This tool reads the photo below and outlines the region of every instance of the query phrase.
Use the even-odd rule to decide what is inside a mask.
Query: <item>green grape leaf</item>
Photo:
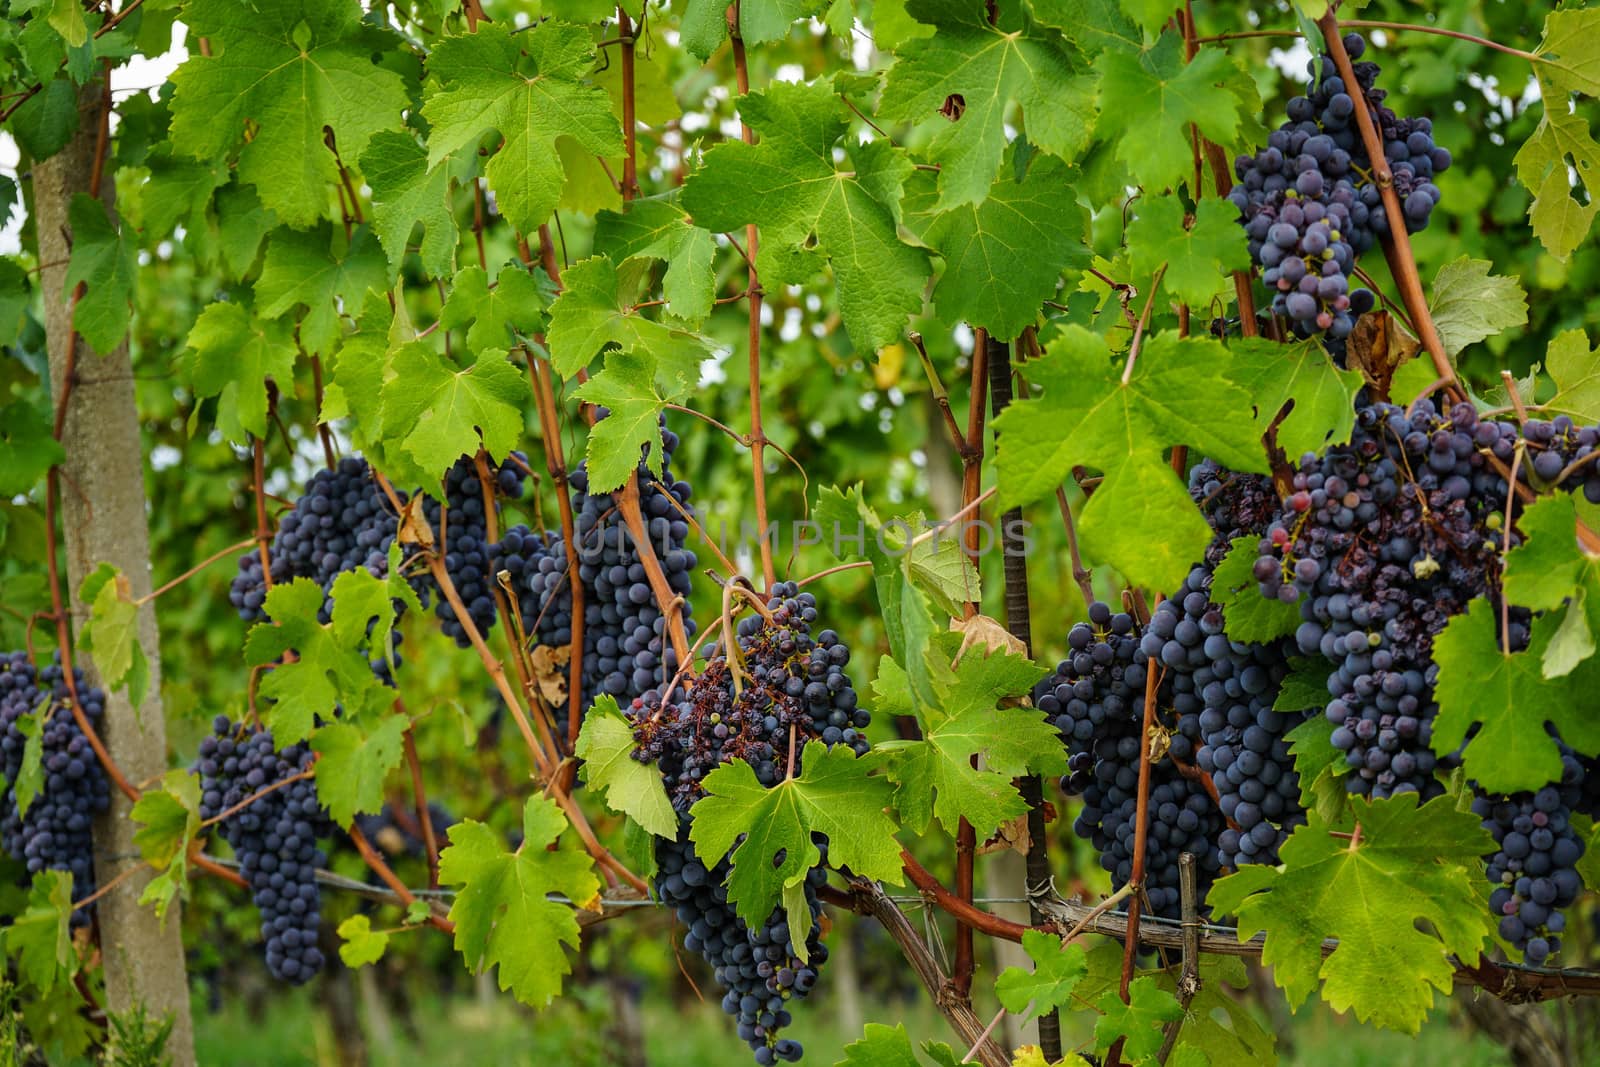
[[[1600,422],[1600,349],[1591,349],[1585,329],[1575,328],[1558,333],[1550,343],[1544,366],[1558,389],[1543,406],[1550,416],[1563,413],[1570,415],[1575,421],[1586,423]]]
[[[1061,938],[1053,934],[1030,930],[1023,933],[1022,947],[1034,964],[1032,972],[1016,966],[1008,968],[999,975],[995,988],[1000,1003],[1008,1012],[1030,1019],[1067,1005],[1075,988],[1088,971],[1086,952],[1080,944],[1063,945]]]
[[[889,779],[897,784],[893,802],[906,828],[921,835],[933,816],[952,834],[963,816],[973,825],[980,839],[987,839],[1006,821],[1026,811],[1026,806],[1011,779],[1027,773],[1061,774],[1067,769],[1054,727],[1036,708],[1003,706],[1028,693],[1046,672],[1025,657],[974,645],[958,658],[960,637],[946,633],[930,641],[922,650],[934,702],[916,709],[924,731],[919,740],[892,740],[878,745],[871,758],[884,762]],[[970,758],[983,752],[986,756],[983,770],[974,767]]]
[[[425,229],[418,253],[424,270],[433,278],[448,275],[453,269],[459,232],[451,209],[449,168],[443,165],[429,168],[426,150],[408,132],[386,131],[374,135],[360,158],[361,170],[372,190],[374,222],[373,227],[393,269],[399,270],[414,227],[420,225]]]
[[[1590,45],[1600,27],[1600,9],[1553,11],[1546,15],[1543,35],[1534,69],[1541,101],[1545,102],[1538,126],[1513,158],[1519,180],[1533,195],[1528,216],[1535,234],[1550,254],[1563,261],[1584,241],[1600,208],[1600,200],[1583,194],[1600,168],[1600,143],[1595,140],[1584,112],[1567,104],[1573,92],[1594,96],[1600,91],[1594,75],[1597,52]],[[1571,175],[1576,172],[1582,185],[1575,185]]]
[[[667,399],[656,392],[657,366],[650,356],[634,351],[618,351],[608,355],[603,369],[575,392],[576,397],[609,410],[607,418],[593,428],[586,442],[586,456],[591,492],[607,492],[622,486],[638,467],[642,449],[648,446],[652,469],[660,473],[661,459],[659,412]]]
[[[594,248],[619,265],[633,258],[659,260],[667,265],[661,284],[668,311],[677,318],[693,325],[702,322],[712,309],[717,279],[713,267],[715,240],[708,231],[695,225],[673,199],[650,198],[634,200],[626,213],[602,211],[597,215]]]
[[[572,264],[562,273],[563,293],[551,306],[547,340],[554,370],[569,378],[588,365],[603,348],[613,345],[642,354],[655,362],[664,393],[682,396],[699,384],[701,363],[714,354],[714,345],[704,337],[645,317],[627,303],[621,291],[618,269],[606,256],[595,256]]]
[[[78,960],[73,948],[70,926],[72,907],[72,876],[68,871],[43,870],[33,876],[25,910],[10,925],[0,929],[0,943],[8,958],[15,958],[19,974],[39,990],[50,990],[77,970]]]
[[[866,1023],[863,1036],[843,1049],[844,1058],[835,1067],[922,1067],[903,1024],[891,1026],[877,1023]]]
[[[933,299],[945,319],[966,321],[1002,340],[1011,340],[1038,320],[1043,302],[1054,295],[1064,270],[1086,266],[1091,254],[1084,240],[1083,214],[1075,207],[1071,168],[1055,158],[1036,158],[1021,179],[1014,168],[1005,167],[981,203],[965,203],[947,211],[936,210],[932,177],[921,172],[904,206],[906,226],[944,259],[944,271],[934,289]]]
[[[1107,990],[1096,1004],[1102,1015],[1096,1020],[1094,1032],[1096,1049],[1106,1050],[1120,1038],[1123,1042],[1123,1055],[1132,1063],[1155,1055],[1160,1049],[1163,1038],[1163,1025],[1184,1017],[1184,1010],[1175,996],[1160,987],[1151,976],[1145,975],[1134,979],[1129,986],[1129,1002],[1125,1004],[1117,990]]]
[[[1093,77],[1078,67],[1057,36],[1032,25],[1016,0],[1000,0],[993,8],[995,18],[986,17],[985,6],[952,0],[908,0],[907,11],[916,21],[936,27],[934,36],[903,41],[887,77],[879,111],[889,121],[936,124],[926,151],[939,166],[937,211],[983,202],[999,172],[1006,146],[1006,123],[1013,104],[1024,112],[1029,143],[1070,162],[1086,149],[1097,110]]]
[[[558,138],[572,137],[586,152],[612,158],[623,153],[620,127],[604,89],[583,80],[595,64],[594,42],[588,28],[545,21],[514,35],[498,22],[480,25],[475,33],[440,39],[429,58],[428,69],[442,86],[428,97],[421,111],[431,126],[427,164],[430,169],[459,151],[473,151],[492,128],[504,140],[486,163],[485,173],[500,211],[518,232],[530,234],[548,220],[559,199],[565,175],[556,147]]]
[[[1523,509],[1517,524],[1523,540],[1505,556],[1504,580],[1505,594],[1512,604],[1542,612],[1552,611],[1561,607],[1577,588],[1586,588],[1600,583],[1600,560],[1583,549],[1576,537],[1577,510],[1575,498],[1569,494],[1558,493],[1541,497]]]
[[[345,716],[359,716],[366,707],[388,708],[393,702],[393,690],[378,680],[371,669],[364,633],[351,640],[341,640],[339,634],[363,629],[337,620],[351,613],[335,598],[335,623],[322,624],[317,621],[324,602],[323,589],[310,579],[300,578],[274,585],[267,595],[263,609],[270,620],[251,627],[245,641],[246,666],[267,666],[291,649],[297,653],[295,662],[277,665],[262,679],[260,694],[275,702],[267,721],[280,745],[293,743],[311,735],[315,716],[332,721],[335,704],[343,704]]]
[[[1575,866],[1585,887],[1600,885],[1600,824],[1581,814],[1574,812],[1571,817],[1573,826],[1578,832],[1585,846],[1584,851]]]
[[[6,128],[27,155],[37,161],[49,158],[66,145],[78,128],[78,91],[69,77],[57,76],[44,83],[44,89],[21,104],[6,123]]]
[[[710,868],[732,851],[732,869],[727,883],[729,901],[746,922],[756,925],[765,922],[779,903],[784,887],[798,885],[821,859],[811,834],[818,831],[828,837],[830,865],[850,868],[858,875],[898,884],[902,877],[894,824],[882,810],[889,802],[890,785],[882,779],[868,776],[870,765],[842,745],[830,750],[816,740],[807,743],[797,760],[796,774],[768,789],[757,780],[753,768],[743,760],[722,765],[704,779],[706,795],[691,808],[691,837],[698,855]],[[781,850],[786,852],[781,865],[774,859]]]
[[[1545,723],[1553,724],[1567,744],[1586,754],[1600,753],[1600,725],[1567,679],[1546,679],[1541,664],[1558,619],[1548,614],[1535,619],[1528,651],[1505,654],[1497,635],[1497,610],[1486,597],[1472,600],[1466,613],[1454,616],[1434,641],[1433,654],[1439,670],[1434,694],[1440,708],[1434,723],[1433,746],[1441,752],[1452,752],[1466,742],[1461,757],[1464,771],[1487,791],[1507,793],[1536,788],[1561,779],[1561,759],[1557,741],[1546,732]],[[1479,727],[1470,741],[1466,738],[1474,724]]]
[[[1438,334],[1448,353],[1455,356],[1469,346],[1508,329],[1525,325],[1528,317],[1527,295],[1517,278],[1493,275],[1492,262],[1463,256],[1439,267],[1433,283],[1429,302]]]
[[[403,737],[410,723],[404,715],[388,714],[372,729],[352,720],[348,713],[342,720],[324,724],[311,739],[312,747],[318,754],[315,770],[318,797],[337,825],[347,829],[357,814],[378,812],[384,804],[384,777],[399,765],[403,754]]]
[[[338,924],[337,933],[341,941],[339,948],[340,959],[348,968],[355,969],[368,964],[375,964],[384,957],[391,934],[384,931],[374,931],[367,915],[353,915]]]
[[[439,320],[444,328],[454,330],[467,325],[466,340],[469,351],[476,355],[488,352],[504,353],[521,336],[530,335],[544,328],[548,301],[535,276],[520,266],[509,263],[502,266],[492,288],[486,271],[475,265],[464,267],[455,276],[454,283]]]
[[[572,969],[565,947],[578,947],[580,930],[571,905],[550,900],[550,894],[561,894],[581,906],[593,900],[600,891],[591,856],[566,842],[554,852],[548,848],[565,832],[569,822],[554,801],[536,794],[527,801],[523,818],[524,842],[515,852],[506,852],[500,832],[469,818],[450,828],[450,846],[440,854],[440,881],[458,888],[448,916],[456,924],[455,945],[474,974],[496,965],[500,990],[510,990],[520,1001],[537,1007],[547,1004],[561,992],[562,980]]]
[[[1163,27],[1172,16],[1173,12],[1167,4],[1167,0],[1118,0],[1122,12],[1131,22],[1150,35],[1159,34]]]
[[[1198,307],[1208,306],[1214,297],[1232,287],[1227,272],[1250,269],[1250,259],[1245,232],[1238,223],[1239,211],[1231,202],[1218,199],[1201,199],[1192,223],[1186,223],[1184,205],[1176,194],[1138,199],[1134,205],[1137,214],[1126,230],[1132,270],[1137,277],[1151,277],[1164,267],[1161,285],[1179,301]]]
[[[306,309],[299,321],[299,342],[308,353],[325,354],[333,351],[340,333],[340,311],[353,318],[360,315],[370,290],[382,293],[388,289],[389,272],[385,254],[366,228],[359,231],[340,254],[334,250],[332,227],[325,225],[305,232],[281,227],[270,236],[260,276],[254,285],[259,315],[275,319],[302,305]]]
[[[1090,557],[1114,564],[1131,583],[1157,588],[1179,587],[1211,537],[1211,529],[1190,498],[1185,485],[1165,461],[1164,447],[1186,443],[1234,470],[1265,470],[1253,423],[1241,423],[1236,414],[1249,403],[1245,393],[1213,372],[1227,357],[1217,343],[1165,333],[1147,339],[1126,382],[1122,380],[1126,360],[1112,356],[1104,339],[1078,326],[1068,326],[1050,345],[1044,358],[1030,362],[1030,382],[1044,386],[1043,397],[1019,399],[996,420],[1001,505],[1024,504],[1051,496],[1078,464],[1099,469],[1105,477],[1080,516],[1081,545]]]
[[[276,212],[263,206],[252,187],[235,182],[219,189],[214,198],[214,207],[217,219],[218,247],[229,277],[239,279],[249,272],[263,240],[278,224]]]
[[[164,919],[173,900],[186,891],[188,882],[188,850],[201,828],[199,778],[186,770],[173,768],[163,777],[159,788],[147,788],[132,808],[131,818],[141,826],[132,836],[143,860],[159,871],[141,894],[139,904],[154,904],[158,917]]]
[[[1199,963],[1200,988],[1191,999],[1180,1032],[1182,1047],[1191,1045],[1200,1050],[1215,1065],[1250,1064],[1259,1067],[1275,1067],[1277,1062],[1272,1031],[1264,1030],[1247,1000],[1238,995],[1251,988],[1252,980],[1241,958],[1203,955]],[[1120,989],[1123,948],[1118,942],[1103,942],[1088,953],[1089,972],[1078,985],[1074,999],[1081,1003],[1094,1003],[1108,992],[1116,995]],[[1179,976],[1175,969],[1162,968],[1144,975],[1162,990],[1175,995]]]
[[[1100,76],[1099,99],[1115,103],[1099,112],[1098,136],[1116,142],[1116,156],[1149,193],[1176,186],[1192,175],[1191,149],[1185,127],[1194,123],[1207,138],[1222,144],[1231,143],[1246,112],[1239,94],[1227,83],[1238,69],[1224,50],[1202,46],[1193,59],[1185,62],[1181,36],[1169,29],[1150,50],[1135,54],[1108,49],[1093,63]]]
[[[746,45],[760,45],[780,40],[786,37],[795,21],[819,14],[828,7],[828,0],[758,0],[758,2],[739,5],[740,35]],[[718,0],[687,0],[680,23],[683,45],[690,54],[703,61],[708,59],[728,36],[726,13],[729,8]]]
[[[840,312],[853,345],[868,353],[900,337],[910,316],[922,310],[922,292],[930,271],[927,251],[904,243],[897,232],[899,201],[913,165],[900,150],[883,140],[860,144],[848,139],[843,164],[834,162],[833,149],[850,128],[831,80],[821,79],[805,84],[778,84],[740,99],[742,118],[762,135],[760,143],[725,142],[711,149],[684,187],[682,203],[697,225],[721,233],[755,222],[763,231],[756,263],[764,286],[805,282],[824,258],[831,264],[837,285]]]
[[[1289,660],[1290,673],[1283,679],[1273,706],[1276,711],[1290,713],[1313,710],[1321,710],[1329,700],[1327,682],[1332,672],[1332,665],[1322,658],[1294,657]]]
[[[72,248],[66,276],[63,299],[68,300],[80,282],[86,289],[78,301],[73,321],[75,328],[94,351],[104,354],[114,348],[127,333],[131,318],[138,250],[137,241],[132,234],[124,234],[113,223],[102,202],[80,192],[73,197],[69,210],[69,223],[72,233]]]
[[[1216,914],[1237,914],[1240,941],[1265,931],[1263,957],[1292,1007],[1298,1007],[1321,983],[1323,999],[1337,1012],[1353,1011],[1359,1020],[1415,1034],[1432,1005],[1434,988],[1447,995],[1452,990],[1452,955],[1474,960],[1494,925],[1483,898],[1481,857],[1495,846],[1477,815],[1455,809],[1455,799],[1446,795],[1419,807],[1415,793],[1374,801],[1352,796],[1350,804],[1360,839],[1332,836],[1335,827],[1313,810],[1280,849],[1281,866],[1251,865],[1215,883],[1207,899]],[[1337,937],[1339,946],[1324,960],[1322,939]]]
[[[32,299],[32,290],[27,271],[14,259],[0,256],[0,345],[12,345],[20,333]],[[0,208],[0,226],[5,226],[4,219],[8,212]],[[5,433],[5,420],[0,418],[0,436]],[[0,463],[0,479],[5,477],[5,466]],[[0,178],[0,183],[10,180]],[[5,187],[0,184],[0,192]]]
[[[1319,712],[1285,734],[1299,780],[1301,804],[1305,809],[1317,811],[1325,821],[1332,823],[1343,819],[1347,809],[1348,791],[1344,783],[1350,769],[1346,760],[1346,753],[1333,745],[1331,738],[1334,726]]]
[[[601,694],[586,715],[574,754],[584,762],[580,770],[584,781],[600,791],[610,809],[627,815],[651,834],[671,838],[677,834],[678,819],[667,796],[658,769],[633,758],[633,727],[610,694]]]
[[[1294,401],[1291,411],[1278,425],[1277,444],[1294,461],[1307,452],[1322,450],[1329,441],[1347,441],[1354,424],[1355,396],[1364,383],[1359,370],[1341,370],[1315,338],[1284,345],[1264,338],[1243,338],[1230,341],[1225,376],[1250,394],[1256,412],[1259,431],[1264,432],[1287,402]]]
[[[30,403],[18,400],[0,407],[0,498],[8,499],[29,492],[48,472],[50,468],[66,459],[64,449],[53,437],[50,417]]]
[[[979,573],[972,560],[965,555],[953,530],[940,530],[925,521],[920,513],[883,519],[867,504],[862,486],[856,485],[843,492],[834,487],[824,487],[819,494],[814,518],[820,529],[832,532],[827,546],[840,560],[867,560],[872,564],[875,586],[892,656],[903,659],[907,656],[902,600],[905,590],[917,589],[952,615],[961,615],[961,604],[981,601]],[[935,528],[935,536],[918,543],[914,541],[927,528]]]
[[[127,687],[131,703],[136,709],[142,704],[149,678],[149,666],[138,638],[138,606],[133,600],[128,579],[109,564],[103,563],[81,583],[80,600],[91,605],[90,618],[80,626],[79,637],[85,650],[93,653],[95,666],[104,684],[113,689]]]
[[[1223,561],[1214,572],[1211,593],[1213,601],[1223,608],[1226,635],[1232,640],[1249,643],[1263,643],[1294,634],[1302,621],[1299,606],[1261,595],[1260,586],[1252,572],[1259,555],[1260,537],[1246,535],[1235,539]],[[1322,696],[1325,704],[1328,695],[1324,689]]]
[[[235,0],[189,0],[182,14],[189,33],[219,45],[210,56],[195,50],[173,75],[171,140],[176,149],[200,159],[218,159],[237,149],[239,179],[255,187],[262,203],[289,226],[308,227],[330,214],[330,186],[339,181],[338,158],[354,164],[376,132],[398,129],[410,101],[403,77],[371,58],[374,52],[395,42],[391,36],[362,21],[362,7],[351,0],[284,0],[264,8]],[[327,144],[330,129],[339,157]]]
[[[1546,17],[1542,39],[1537,52],[1541,60],[1539,68],[1551,72],[1556,82],[1569,90],[1591,97],[1600,96],[1600,48],[1595,47],[1596,33],[1600,33],[1600,11],[1571,9],[1549,13]]]
[[[197,398],[218,397],[216,420],[220,431],[229,439],[242,445],[251,437],[264,438],[267,433],[267,382],[270,378],[286,389],[292,388],[297,349],[287,327],[274,321],[260,319],[238,303],[220,302],[209,304],[199,315],[185,342],[190,355],[184,366]]]
[[[1587,605],[1588,590],[1585,586],[1574,590],[1570,601],[1562,610],[1560,619],[1546,647],[1541,660],[1541,668],[1544,678],[1551,679],[1568,675],[1595,652],[1595,643],[1590,623],[1590,610]]]
[[[504,357],[486,352],[470,367],[462,368],[423,345],[411,344],[396,351],[393,362],[394,376],[383,387],[386,426],[391,412],[403,407],[409,416],[405,421],[403,446],[431,482],[439,480],[460,456],[475,454],[480,446],[499,457],[517,448],[525,430],[524,403],[530,392],[526,375]]]
[[[215,190],[229,179],[227,170],[213,163],[174,155],[168,142],[150,153],[146,161],[151,176],[138,191],[138,218],[143,240],[147,245],[169,234],[181,223],[191,232],[201,232],[205,226],[205,215]]]
[[[36,798],[43,792],[45,781],[43,766],[43,721],[51,707],[50,700],[47,696],[31,714],[19,715],[15,721],[15,727],[24,739],[23,755],[15,780],[9,783],[14,795],[18,816],[25,816]]]
[[[942,722],[920,741],[886,741],[883,746],[890,779],[898,784],[893,801],[907,828],[918,834],[924,833],[933,815],[952,833],[962,817],[967,817],[981,839],[992,835],[1002,823],[1028,810],[1007,773],[970,766],[970,756],[1020,738],[1015,731],[1031,734],[1036,755],[1055,730],[1037,714],[1014,710],[990,713],[970,711]]]

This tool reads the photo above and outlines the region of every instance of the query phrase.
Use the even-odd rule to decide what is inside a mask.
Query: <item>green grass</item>
[[[374,1067],[620,1067],[638,1067],[611,1038],[616,1008],[602,987],[584,990],[539,1013],[523,1010],[506,997],[422,999],[413,1008],[414,1036],[400,1019],[389,1019],[393,1040],[386,1049],[368,1027],[368,1045]],[[1416,1037],[1364,1027],[1318,1006],[1293,1017],[1294,1052],[1282,1061],[1285,1067],[1508,1067],[1510,1059],[1503,1048],[1450,1022],[1441,1011]],[[199,1062],[210,1067],[288,1067],[292,1065],[340,1063],[333,1032],[314,989],[274,993],[260,1018],[251,1018],[241,1005],[229,1004],[218,1014],[207,1013],[197,1003],[196,1037]],[[715,1002],[678,1004],[647,999],[641,1011],[648,1067],[750,1067],[750,1055]],[[838,1006],[827,996],[802,1005],[788,1034],[803,1042],[810,1067],[830,1067],[840,1059],[843,1047],[861,1035],[842,1030]],[[915,1040],[953,1041],[950,1031],[928,1004],[863,1005],[863,1016],[870,1021],[904,1024]],[[1067,1020],[1069,1034],[1087,1029]],[[1249,1067],[1242,1063],[1212,1067]]]

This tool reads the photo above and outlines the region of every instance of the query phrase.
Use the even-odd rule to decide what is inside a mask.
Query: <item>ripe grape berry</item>
[[[657,840],[657,890],[689,929],[684,944],[705,958],[725,992],[722,1002],[760,1065],[801,1059],[800,1043],[777,1035],[792,1019],[787,1003],[810,993],[828,953],[820,938],[818,889],[826,880],[827,840],[813,835],[823,860],[806,874],[804,893],[810,915],[803,962],[793,946],[786,909],[776,908],[759,929],[748,926],[728,903],[726,885],[731,868],[726,857],[709,870],[695,855],[688,836],[690,806],[704,794],[703,779],[725,763],[744,759],[768,788],[799,770],[791,764],[809,740],[847,745],[859,755],[868,750],[865,728],[871,722],[844,670],[851,654],[832,630],[811,631],[819,615],[814,598],[789,582],[775,585],[767,605],[770,616],[742,620],[736,630],[741,678],[736,686],[733,664],[713,646],[706,649],[706,669],[686,683],[676,699],[653,689],[632,701],[628,713],[634,724],[634,759],[657,764],[681,824],[677,840]]]
[[[245,726],[220,715],[213,721],[213,736],[202,740],[195,770],[201,778],[201,817],[209,820],[239,807],[220,821],[221,834],[234,851],[260,914],[267,967],[275,977],[293,984],[305,983],[321,969],[325,959],[317,945],[320,923],[320,895],[315,873],[328,862],[317,842],[333,830],[319,803],[314,779],[307,776],[275,789],[274,786],[311,768],[315,756],[304,743],[277,749],[270,731]]]
[[[71,711],[69,691],[62,667],[56,662],[37,672],[23,651],[0,654],[0,767],[9,786],[0,797],[0,844],[13,859],[25,865],[30,876],[49,869],[71,873],[73,900],[80,900],[94,893],[92,819],[110,808],[110,782]],[[19,810],[15,787],[22,772],[28,739],[21,724],[30,717],[41,734],[40,789],[24,812]],[[98,729],[104,713],[105,695],[101,689],[88,686],[80,671],[74,670],[75,689],[88,722]],[[70,918],[74,927],[88,923],[90,909],[78,909]]]

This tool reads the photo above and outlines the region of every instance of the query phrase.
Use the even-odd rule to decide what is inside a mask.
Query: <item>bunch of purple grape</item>
[[[610,494],[589,494],[586,463],[572,473],[574,524],[584,609],[583,703],[586,708],[599,693],[613,695],[622,706],[649,690],[664,686],[678,671],[679,663],[668,632],[668,616],[648,582],[642,555]],[[673,478],[671,462],[679,437],[663,425],[662,474],[654,474],[643,456],[637,470],[641,513],[651,547],[680,606],[687,638],[696,634],[689,599],[697,557],[687,546],[689,526],[681,513],[692,496],[688,482]],[[542,536],[523,534],[521,557],[527,595],[520,598],[527,635],[550,647],[565,647],[571,644],[573,595],[565,539],[553,530]]]
[[[770,616],[742,620],[736,635],[742,679],[737,685],[725,650],[707,647],[705,668],[673,698],[653,689],[634,699],[627,712],[634,723],[635,760],[657,764],[681,824],[676,840],[657,840],[657,889],[690,930],[684,944],[704,956],[725,992],[722,1007],[737,1020],[739,1036],[749,1044],[759,1065],[800,1059],[801,1044],[777,1034],[792,1021],[788,1002],[809,994],[828,953],[820,938],[818,889],[826,880],[827,840],[814,839],[823,859],[807,873],[804,891],[811,918],[803,961],[791,941],[787,912],[780,906],[758,930],[745,924],[727,901],[726,883],[731,867],[726,858],[709,869],[695,855],[688,836],[689,808],[704,794],[703,779],[723,764],[744,759],[765,786],[774,786],[796,768],[790,763],[810,740],[848,746],[858,754],[866,753],[870,713],[860,706],[845,667],[850,651],[830,629],[811,633],[818,614],[814,598],[790,583],[779,583],[766,603]]]
[[[280,979],[298,985],[313,978],[326,961],[317,945],[320,926],[320,893],[315,873],[328,862],[317,842],[333,830],[318,800],[314,777],[302,777],[316,757],[305,743],[277,749],[270,731],[243,726],[220,714],[213,722],[213,736],[202,740],[196,767],[201,780],[201,818],[208,820],[221,816],[221,834],[234,851],[261,917],[260,930],[269,972]]]
[[[1238,183],[1230,192],[1248,236],[1250,251],[1273,297],[1273,312],[1287,316],[1300,337],[1324,334],[1339,353],[1358,316],[1373,308],[1373,293],[1351,284],[1356,256],[1368,249],[1390,226],[1378,187],[1371,179],[1372,164],[1356,127],[1356,95],[1335,72],[1328,56],[1313,61],[1311,91],[1288,102],[1288,121],[1272,133],[1265,148],[1235,160]],[[1424,229],[1441,193],[1431,178],[1451,165],[1449,152],[1434,145],[1430,120],[1401,118],[1383,104],[1385,92],[1374,87],[1380,68],[1373,62],[1354,62],[1359,92],[1385,142],[1385,155],[1402,201],[1408,231]],[[1343,41],[1353,61],[1361,59],[1367,44],[1359,34],[1348,34]]]
[[[23,651],[0,654],[0,768],[8,785],[0,799],[0,844],[13,859],[25,865],[30,876],[49,869],[71,873],[73,900],[80,900],[94,893],[92,819],[110,808],[109,780],[73,715],[65,675],[58,662],[36,671]],[[39,731],[42,779],[39,790],[23,812],[15,790],[24,768],[25,750],[32,730]],[[75,686],[84,714],[92,726],[98,727],[104,715],[105,693],[88,685],[80,670],[74,669]],[[88,923],[89,909],[74,910],[72,926]],[[23,720],[32,718],[34,729],[24,733]]]
[[[525,479],[526,455],[514,451],[503,465],[490,461],[487,467],[494,482],[486,494],[474,457],[463,456],[446,472],[444,502],[427,496],[422,509],[434,533],[436,550],[441,553],[446,571],[478,633],[486,637],[497,616],[494,558],[497,550],[488,538],[488,513],[499,497],[514,499],[521,497]],[[465,649],[472,643],[452,604],[441,595],[435,608],[444,633]]]

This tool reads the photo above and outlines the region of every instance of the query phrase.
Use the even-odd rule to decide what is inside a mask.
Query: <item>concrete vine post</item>
[[[61,522],[66,550],[63,580],[71,591],[70,613],[76,628],[88,611],[77,596],[84,576],[104,561],[121,569],[136,599],[152,589],[140,434],[130,352],[126,339],[109,353],[93,352],[80,337],[61,440],[66,454],[61,469]],[[166,1048],[176,1067],[195,1063],[179,905],[174,903],[164,923],[138,901],[153,872],[146,870],[127,879],[98,900],[97,911],[109,1011],[120,1014],[141,1002],[154,1017],[171,1016],[175,1022]],[[68,213],[73,197],[92,188],[103,84],[91,81],[79,95],[79,130],[60,152],[33,167],[36,220],[53,397],[62,396],[72,345],[71,300],[65,284],[71,241]],[[145,702],[135,709],[125,692],[108,693],[103,733],[110,755],[132,782],[144,781],[166,771],[167,751],[161,695],[160,652],[154,602],[139,608],[136,635],[151,670]],[[130,799],[113,789],[111,809],[95,826],[95,866],[98,883],[108,885],[129,865],[140,864]],[[109,177],[99,190],[109,209],[115,202]],[[92,677],[94,665],[83,656],[74,660]]]

